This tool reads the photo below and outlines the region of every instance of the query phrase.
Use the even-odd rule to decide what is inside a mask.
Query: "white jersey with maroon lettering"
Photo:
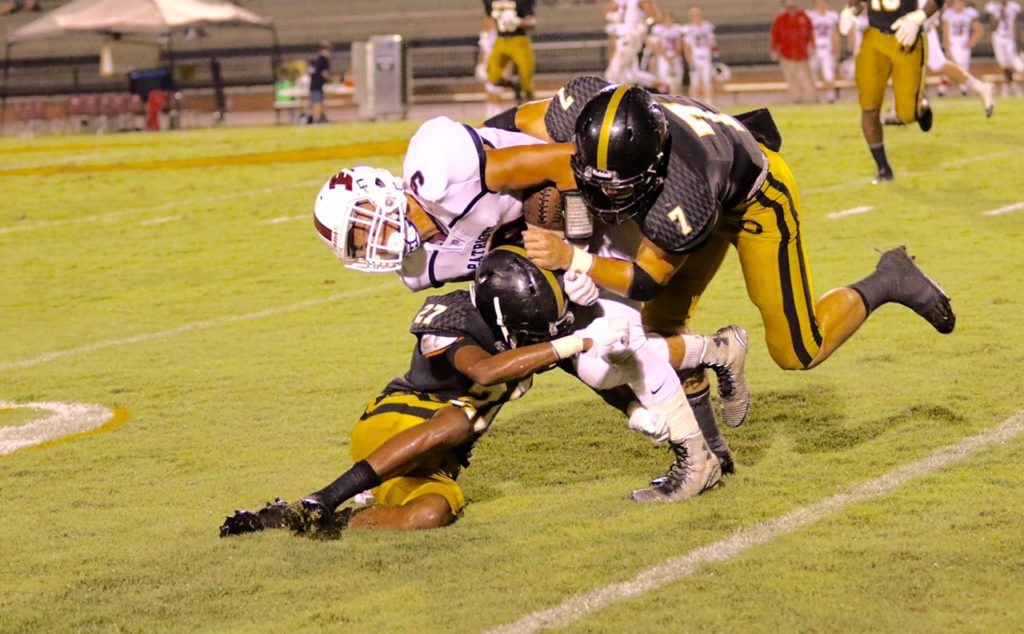
[[[1021,11],[1021,5],[1015,0],[1005,3],[994,1],[987,3],[984,10],[990,16],[993,25],[992,36],[993,49],[999,68],[1016,70],[1018,72],[1024,72],[1024,67],[1017,53],[1016,20]]]
[[[696,89],[702,87],[710,86],[712,80],[713,64],[713,51],[715,44],[714,25],[705,21],[698,23],[689,23],[683,26],[683,39],[690,51],[690,83],[692,88]]]
[[[837,52],[835,48],[835,35],[838,28],[839,16],[837,12],[829,10],[823,14],[816,11],[808,11],[807,14],[811,21],[812,25],[815,48],[815,64],[822,79],[828,82],[834,81],[836,76]]]
[[[949,47],[948,54],[954,61],[965,69],[969,69],[971,60],[971,50],[969,43],[972,31],[972,26],[979,16],[978,11],[972,7],[967,7],[961,11],[957,11],[950,8],[944,10],[942,18],[949,31]]]
[[[522,218],[522,197],[490,191],[485,181],[486,146],[497,148],[541,143],[529,135],[490,128],[476,129],[444,117],[438,117],[425,122],[411,139],[403,167],[404,190],[416,200],[438,225],[439,234],[405,257],[399,275],[410,289],[419,290],[451,281],[467,279],[473,275],[481,259],[490,250],[495,237]]]

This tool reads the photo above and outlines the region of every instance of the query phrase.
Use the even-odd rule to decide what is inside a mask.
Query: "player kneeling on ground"
[[[518,249],[501,248],[484,259],[470,292],[460,291],[428,298],[410,328],[419,339],[408,374],[391,382],[369,406],[353,430],[350,449],[355,465],[328,486],[291,505],[279,500],[258,511],[236,511],[219,529],[222,536],[286,527],[298,533],[322,537],[334,537],[343,529],[417,529],[444,526],[456,520],[466,503],[456,480],[461,467],[467,466],[470,450],[504,403],[526,393],[532,375],[589,350],[590,355],[604,357],[627,350],[629,325],[625,320],[597,319],[583,333],[567,334],[574,324],[562,288],[554,275],[535,266]],[[703,477],[696,493],[715,484],[720,474],[719,462],[698,432],[689,437],[695,442],[689,478]],[[336,510],[342,503],[365,490],[371,490],[376,504],[365,508]]]

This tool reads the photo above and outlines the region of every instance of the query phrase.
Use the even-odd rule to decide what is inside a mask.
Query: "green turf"
[[[803,217],[817,294],[868,274],[880,249],[904,242],[953,297],[959,319],[956,334],[943,338],[902,307],[885,307],[828,363],[811,373],[782,373],[768,359],[758,315],[747,299],[735,257],[729,257],[698,310],[695,327],[706,331],[733,321],[751,330],[750,381],[756,398],[748,424],[726,433],[737,453],[739,472],[716,491],[690,503],[653,507],[631,505],[624,495],[667,466],[667,455],[627,430],[620,417],[567,377],[545,374],[526,398],[507,407],[475,452],[473,465],[460,480],[471,505],[453,527],[416,534],[349,534],[336,543],[316,543],[279,533],[219,541],[215,532],[225,513],[278,496],[293,498],[324,484],[348,466],[346,436],[367,401],[405,367],[412,340],[405,327],[422,300],[390,277],[345,272],[316,237],[308,218],[316,191],[339,160],[0,177],[5,203],[0,209],[0,369],[8,362],[195,324],[190,330],[0,371],[0,400],[88,402],[129,409],[129,421],[110,433],[0,457],[0,486],[6,503],[0,530],[0,630],[244,630],[475,631],[507,622],[578,593],[628,578],[650,565],[831,495],[998,423],[1023,407],[1020,272],[1024,267],[1024,212],[986,218],[981,212],[1024,200],[1024,101],[1002,101],[996,119],[984,120],[973,100],[936,103],[936,128],[927,136],[912,128],[886,131],[897,182],[880,188],[866,183],[872,171],[853,105],[775,109],[787,156],[802,187]],[[1021,630],[1024,626],[1022,439],[1018,440],[700,572],[695,577],[588,616],[572,630],[740,630]],[[107,137],[0,141],[0,168],[100,165],[276,152],[405,139],[416,127],[411,124],[244,129]],[[317,305],[235,321],[204,322],[312,301]],[[830,221],[825,214],[864,205],[877,207],[870,213]],[[399,155],[363,159],[398,171]]]

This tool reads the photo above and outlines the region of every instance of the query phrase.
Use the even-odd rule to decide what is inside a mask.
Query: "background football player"
[[[717,46],[714,33],[714,25],[704,20],[702,11],[700,7],[692,7],[689,11],[689,22],[683,26],[683,40],[684,50],[689,68],[690,90],[690,96],[710,104],[713,99],[713,69],[714,57]]]
[[[834,103],[838,97],[834,84],[838,62],[840,41],[838,31],[839,13],[829,9],[827,0],[816,0],[815,9],[807,12],[813,26],[813,32],[815,48],[814,64],[817,74],[824,84],[826,99],[829,103]]]
[[[1022,94],[1020,86],[1014,82],[1014,72],[1024,74],[1024,61],[1018,56],[1017,39],[1017,18],[1021,11],[1021,5],[1015,0],[992,0],[985,5],[985,12],[989,15],[992,26],[992,41],[993,49],[997,63],[1004,74],[1003,96],[1008,96],[1011,86],[1014,93],[1018,96]]]
[[[488,107],[493,109],[501,98],[500,87],[511,87],[516,91],[517,103],[522,99],[533,99],[535,60],[528,32],[537,26],[537,20],[534,14],[534,0],[483,0],[485,12],[483,31],[496,30],[496,37],[487,60],[487,82],[486,86]],[[518,83],[513,83],[506,79],[506,68],[509,64],[513,65],[518,76]]]
[[[845,35],[855,27],[858,15],[866,9],[869,23],[856,58],[855,75],[862,112],[861,124],[864,136],[877,168],[875,183],[890,181],[895,177],[886,156],[881,116],[881,109],[889,79],[892,79],[897,118],[905,124],[917,121],[924,132],[930,130],[932,125],[932,112],[923,101],[925,54],[926,45],[921,32],[923,23],[942,6],[943,0],[927,0],[923,9],[918,9],[918,0],[850,0],[840,15],[840,32]]]
[[[639,58],[649,26],[661,20],[661,14],[654,0],[611,0],[606,7],[604,13],[607,24],[605,29],[609,36],[609,64],[605,73],[609,81],[637,83],[640,77]]]
[[[984,28],[978,20],[980,13],[973,7],[967,6],[963,0],[951,0],[950,4],[945,9],[942,14],[942,22],[944,29],[944,41],[949,55],[958,66],[969,72],[971,64],[973,48],[980,42],[984,35]],[[966,95],[968,87],[965,83],[960,83],[960,89],[962,94]]]

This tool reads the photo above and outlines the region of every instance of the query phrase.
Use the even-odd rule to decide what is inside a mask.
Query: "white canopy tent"
[[[265,29],[271,34],[273,45],[272,65],[275,78],[279,55],[276,31],[272,21],[224,0],[73,0],[59,8],[9,33],[5,48],[2,92],[0,96],[0,109],[5,105],[10,67],[10,55],[12,47],[20,42],[82,34],[113,36],[167,37],[169,43],[175,32],[198,26],[246,26]]]

